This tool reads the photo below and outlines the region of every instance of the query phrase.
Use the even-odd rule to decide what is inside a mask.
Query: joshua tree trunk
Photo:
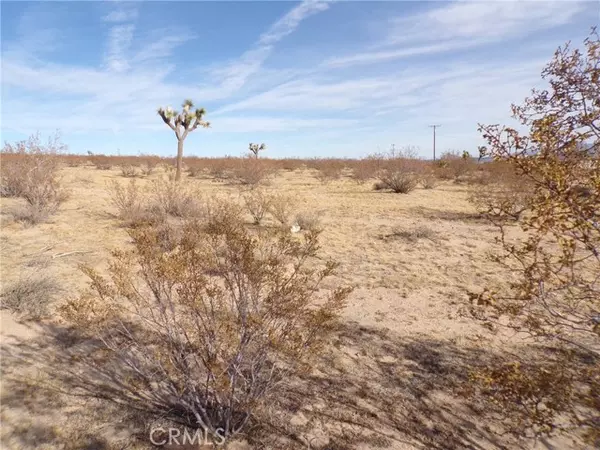
[[[176,170],[175,181],[179,181],[181,177],[182,160],[183,152],[183,145],[184,141],[181,137],[178,141],[177,157],[176,164]]]

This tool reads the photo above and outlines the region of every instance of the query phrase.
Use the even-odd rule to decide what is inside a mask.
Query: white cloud
[[[293,9],[271,26],[268,31],[262,34],[258,43],[261,46],[269,46],[278,42],[286,36],[292,33],[300,24],[304,20],[313,15],[328,9],[329,5],[327,1],[319,0],[305,0],[298,6]]]
[[[23,34],[21,41],[9,43],[14,52],[2,51],[3,110],[11,112],[3,116],[2,129],[30,133],[32,129],[87,133],[121,131],[166,132],[166,128],[156,115],[155,108],[191,97],[209,108],[208,118],[214,126],[207,132],[216,142],[225,138],[222,133],[259,133],[297,132],[298,139],[313,139],[316,143],[324,136],[346,136],[336,144],[340,149],[350,141],[365,148],[373,142],[421,145],[427,149],[430,133],[426,125],[435,122],[444,124],[440,136],[441,145],[460,147],[460,143],[476,138],[476,122],[507,122],[510,102],[519,102],[539,80],[540,71],[556,46],[564,42],[562,36],[554,42],[543,41],[534,34],[574,18],[582,6],[563,2],[564,12],[552,3],[549,10],[536,10],[534,6],[503,5],[496,2],[476,3],[447,3],[416,15],[383,21],[380,25],[391,30],[383,40],[346,54],[342,50],[350,48],[340,43],[339,50],[328,55],[323,64],[307,64],[298,59],[285,66],[267,64],[277,45],[298,28],[305,19],[328,10],[329,4],[322,1],[306,1],[295,7],[265,30],[239,58],[204,69],[191,57],[183,66],[175,66],[174,55],[180,45],[194,46],[200,37],[184,28],[144,30],[136,26],[137,10],[118,8],[103,17],[107,33],[103,67],[52,63],[47,60],[25,58],[22,44],[36,34]],[[505,41],[534,32],[525,48],[509,47],[500,61],[485,53],[485,43]],[[406,66],[385,64],[404,58],[445,53],[445,59],[421,59]],[[483,52],[469,52],[469,60],[455,57],[454,51],[466,49],[481,45]],[[292,145],[293,138],[281,133],[280,138]]]
[[[65,96],[66,99],[76,97],[81,99],[75,102],[65,100],[41,107],[32,108],[30,102],[14,102],[16,106],[9,117],[4,120],[3,127],[14,130],[20,129],[30,120],[35,120],[39,129],[66,129],[73,132],[98,131],[121,129],[159,130],[164,126],[156,117],[154,112],[159,105],[172,103],[173,99],[196,98],[204,102],[227,97],[233,91],[242,87],[251,74],[257,72],[277,41],[292,33],[303,19],[327,8],[323,2],[307,1],[292,10],[269,28],[259,39],[259,44],[245,53],[240,60],[221,69],[221,80],[215,84],[191,86],[168,80],[175,74],[175,66],[167,62],[175,47],[196,38],[194,34],[182,29],[174,30],[166,29],[153,31],[152,36],[143,36],[145,44],[136,52],[131,51],[135,29],[134,24],[122,22],[138,17],[131,10],[125,15],[121,9],[104,17],[105,21],[111,22],[105,57],[105,69],[46,63],[34,66],[14,59],[5,60],[2,67],[3,85],[32,92]],[[221,131],[236,131],[254,129],[270,129],[278,132],[284,128],[298,129],[316,126],[315,121],[262,117],[250,119],[229,118],[222,120],[217,129]]]
[[[414,56],[421,56],[435,53],[446,52],[475,46],[479,44],[472,41],[462,41],[460,42],[445,42],[434,44],[402,48],[400,49],[363,52],[347,56],[330,58],[323,63],[323,67],[329,68],[344,67],[361,64],[367,64],[383,62],[398,59]]]
[[[341,128],[345,128],[357,125],[359,121],[352,119],[311,119],[291,117],[271,116],[254,116],[250,117],[240,116],[228,116],[219,119],[211,123],[211,131],[216,132],[236,133],[259,132],[263,133],[288,131],[289,132],[300,131],[312,129],[313,130]]]
[[[465,1],[451,2],[440,8],[436,8],[414,17],[392,19],[391,24],[392,28],[400,31],[395,37],[392,33],[392,40],[403,42],[408,39],[415,39],[419,38],[431,40],[460,38],[489,39],[501,39],[532,34],[539,30],[549,28],[567,23],[577,14],[583,11],[586,6],[585,2],[563,1],[550,2],[528,1]]]
[[[256,44],[239,58],[213,70],[212,77],[221,80],[220,85],[222,89],[232,93],[243,87],[251,76],[257,73],[271,54],[276,43],[295,31],[302,21],[317,13],[327,10],[330,2],[321,0],[305,0],[286,14],[272,25],[261,35]]]
[[[322,66],[333,68],[338,68],[382,62],[414,56],[442,53],[485,45],[491,43],[530,35],[568,23],[576,16],[589,9],[590,2],[562,1],[549,2],[529,1],[454,1],[421,13],[389,19],[387,27],[390,31],[384,39],[356,53],[327,59]]]
[[[109,70],[116,72],[123,72],[129,69],[130,65],[129,65],[127,53],[132,43],[135,26],[131,24],[119,25],[112,27],[109,33],[108,46],[107,53],[105,57],[105,62]]]
[[[109,22],[126,22],[135,20],[138,16],[138,11],[135,9],[120,9],[109,12],[106,16],[102,17],[104,21]]]

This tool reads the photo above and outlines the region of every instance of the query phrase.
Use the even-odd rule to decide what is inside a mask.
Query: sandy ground
[[[453,387],[463,379],[471,361],[489,356],[492,348],[500,348],[505,341],[461,314],[469,290],[480,291],[486,284],[507,282],[507,277],[487,256],[499,250],[494,243],[495,229],[478,217],[467,199],[469,187],[445,182],[430,190],[418,189],[408,195],[374,192],[370,183],[359,185],[348,179],[322,184],[308,171],[286,171],[275,177],[266,189],[296,196],[299,210],[319,211],[325,229],[322,236],[322,255],[341,262],[339,272],[324,288],[342,283],[356,286],[344,314],[343,323],[331,343],[331,347],[311,376],[301,382],[280,401],[283,409],[275,415],[286,432],[297,437],[286,442],[294,448],[388,448],[392,449],[459,448],[582,448],[568,439],[518,442],[492,434],[493,424],[482,423]],[[47,335],[53,323],[23,324],[4,309],[0,313],[2,341],[2,449],[61,448],[145,448],[141,443],[131,444],[130,433],[137,425],[113,406],[56,393],[47,393],[28,381],[40,376],[35,366],[41,356],[52,353],[56,346]],[[126,231],[118,226],[108,199],[107,182],[114,179],[127,182],[117,170],[103,171],[89,167],[65,168],[62,175],[71,196],[49,223],[27,228],[10,220],[9,209],[20,200],[2,199],[2,229],[0,235],[2,286],[6,287],[21,277],[47,275],[59,281],[62,290],[56,304],[86,288],[86,279],[77,267],[82,262],[104,270],[111,249],[128,245]],[[237,196],[239,187],[203,178],[191,180],[207,194],[229,192]],[[408,231],[424,226],[431,230],[431,237],[414,241],[392,235],[397,228]],[[287,448],[270,440],[263,448]]]

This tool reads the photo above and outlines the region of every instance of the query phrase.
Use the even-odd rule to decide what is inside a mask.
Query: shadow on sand
[[[315,365],[310,374],[286,381],[282,390],[255,419],[243,437],[247,448],[282,449],[288,448],[337,449],[487,449],[520,448],[511,438],[493,433],[495,425],[483,417],[484,407],[463,397],[470,370],[499,356],[483,348],[461,347],[449,342],[422,336],[401,337],[389,331],[361,326],[355,323],[344,323],[335,333],[328,351]],[[82,339],[71,331],[54,326],[46,326],[37,338],[2,344],[3,415],[5,448],[39,448],[43,446],[92,450],[153,448],[148,441],[148,428],[155,420],[150,402],[147,410],[135,410],[126,400],[128,387],[119,380],[119,367],[109,362],[101,365],[86,362],[91,349],[101,343]],[[60,389],[50,389],[41,381],[32,383],[30,375],[42,366],[47,368],[47,378]],[[31,425],[17,422],[22,417],[33,417]]]

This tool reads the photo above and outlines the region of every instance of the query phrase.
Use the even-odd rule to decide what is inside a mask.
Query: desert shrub
[[[254,233],[226,213],[205,223],[197,220],[186,223],[177,244],[177,250],[165,253],[157,244],[156,230],[151,227],[130,231],[134,246],[134,252],[114,251],[107,279],[90,268],[83,268],[91,280],[91,292],[83,296],[82,302],[71,301],[63,309],[65,317],[82,324],[93,335],[102,337],[105,348],[85,356],[93,367],[107,358],[107,350],[112,362],[101,365],[114,376],[96,377],[87,391],[100,393],[133,408],[195,428],[201,428],[216,440],[221,435],[227,440],[243,431],[252,416],[277,396],[281,380],[310,367],[307,363],[323,348],[349,293],[349,289],[337,289],[328,295],[317,295],[317,287],[323,278],[333,274],[336,264],[328,261],[323,267],[307,268],[307,261],[316,262],[319,232],[308,233],[301,239],[281,231]],[[132,323],[132,316],[140,319]]]
[[[352,167],[351,178],[359,184],[363,184],[371,179],[376,178],[383,165],[384,158],[380,155],[369,155],[368,157],[355,162]]]
[[[262,183],[264,183],[271,172],[262,159],[251,157],[247,157],[239,159],[240,160],[234,169],[234,176],[240,184],[250,186],[257,186]]]
[[[40,133],[32,135],[26,140],[17,142],[14,144],[6,143],[2,150],[2,163],[0,167],[0,191],[3,196],[12,197],[20,197],[33,188],[38,181],[46,184],[52,182],[60,168],[58,155],[65,147],[60,141],[59,135],[49,138],[47,145],[41,142]]]
[[[423,175],[422,175],[419,180],[421,184],[424,189],[431,189],[435,188],[437,184],[437,180],[434,173],[427,173]]]
[[[179,217],[191,217],[200,213],[201,207],[201,195],[198,189],[190,182],[159,179],[153,181],[150,186],[150,203],[149,208],[159,213]]]
[[[600,88],[598,68],[600,64],[600,39],[595,31],[585,40],[586,52],[571,49],[569,44],[557,50],[553,59],[542,72],[542,77],[550,82],[547,90],[534,90],[522,105],[512,105],[513,115],[529,132],[523,133],[496,125],[479,126],[488,146],[481,149],[481,156],[490,156],[507,165],[529,183],[530,197],[517,223],[524,237],[516,238],[508,233],[507,226],[503,221],[497,221],[503,251],[493,258],[511,271],[515,278],[507,288],[492,286],[482,292],[471,294],[473,316],[478,318],[528,335],[555,348],[555,353],[564,355],[583,354],[590,363],[585,371],[579,371],[577,380],[567,377],[555,380],[551,370],[544,371],[542,380],[523,366],[524,375],[511,368],[484,371],[479,378],[485,380],[479,393],[509,412],[515,399],[514,391],[557,399],[543,402],[544,425],[539,433],[549,434],[565,423],[582,428],[591,446],[600,445],[600,405],[596,398],[600,376],[600,286],[598,282],[600,271],[600,218],[598,206],[600,202],[600,132]],[[536,423],[539,409],[535,405],[522,413],[523,423]],[[563,357],[558,364],[569,368],[569,357]],[[573,388],[577,395],[562,396]]]
[[[313,211],[303,211],[296,215],[293,223],[302,230],[315,231],[322,231],[322,226],[320,214]]]
[[[531,198],[532,186],[528,179],[513,172],[506,171],[504,176],[494,183],[489,183],[482,187],[480,186],[473,190],[468,200],[475,206],[478,212],[494,222],[509,220],[518,220],[522,214],[528,209]]]
[[[322,183],[326,183],[340,179],[343,171],[345,167],[345,162],[341,160],[333,159],[319,159],[311,162],[310,166],[317,170],[316,174],[316,178]]]
[[[386,169],[379,175],[380,181],[374,185],[374,190],[391,190],[396,193],[409,193],[417,187],[419,180],[416,175],[406,172],[401,169]]]
[[[14,221],[19,222],[27,226],[33,226],[41,223],[45,223],[49,220],[50,216],[56,212],[58,205],[48,205],[44,206],[36,204],[25,203],[14,206],[10,209],[10,213]]]
[[[195,160],[191,160],[186,162],[188,174],[192,177],[197,177],[203,173],[204,169],[204,168],[200,162]]]
[[[246,207],[253,218],[254,224],[260,225],[263,219],[269,210],[271,205],[271,198],[263,189],[254,189],[243,196]]]
[[[146,176],[150,176],[157,168],[161,161],[160,157],[156,156],[142,154],[140,157],[141,161],[140,168],[142,175]]]
[[[233,223],[244,222],[244,208],[236,202],[233,198],[221,197],[209,197],[203,204],[203,213],[201,219],[211,223]]]
[[[120,168],[122,176],[128,178],[132,178],[137,176],[137,171],[135,166],[128,164],[124,164],[126,165],[121,165]]]
[[[298,159],[291,159],[287,158],[280,161],[281,165],[281,169],[287,171],[292,171],[296,170],[301,169],[304,163],[302,160]]]
[[[453,152],[449,151],[442,154],[440,159],[442,172],[442,178],[448,179],[452,179],[457,183],[464,181],[468,174],[475,168],[475,163],[467,152],[461,152],[455,151]]]
[[[96,169],[101,170],[109,170],[111,169],[113,164],[112,163],[111,158],[105,155],[98,155],[90,154],[89,161],[90,161],[92,165],[94,165]]]
[[[108,189],[110,196],[110,201],[117,211],[117,216],[124,226],[129,227],[137,227],[145,225],[161,223],[166,219],[160,210],[150,210],[146,193],[142,191],[135,179],[131,179],[126,186],[114,180],[109,183]]]
[[[61,143],[58,134],[49,138],[46,144],[41,143],[40,134],[35,134],[25,141],[5,145],[2,151],[2,162],[0,175],[1,185],[0,191],[3,195],[21,197],[27,202],[28,206],[20,211],[23,217],[30,216],[32,224],[43,216],[48,216],[56,212],[60,204],[68,198],[68,193],[61,185],[58,173],[60,168],[59,153],[67,147]]]
[[[379,169],[377,173],[378,182],[373,186],[374,190],[390,190],[396,193],[408,193],[416,188],[423,173],[425,167],[424,162],[416,158],[415,150],[411,148],[400,150],[392,150],[389,154],[379,155]]]
[[[150,176],[155,170],[158,164],[158,163],[147,161],[145,161],[142,165],[140,169],[142,175],[146,176]]]
[[[229,174],[234,168],[237,164],[234,163],[233,158],[210,158],[205,161],[206,166],[208,170],[209,175],[213,177],[216,181],[222,181],[228,178]]]
[[[292,198],[286,195],[282,194],[275,194],[270,197],[269,210],[270,214],[283,226],[289,225],[292,212],[295,202]]]
[[[414,228],[408,229],[399,227],[394,229],[390,235],[386,236],[388,238],[398,238],[410,242],[414,242],[425,239],[435,241],[437,237],[436,232],[430,228],[424,225],[421,225]]]
[[[0,296],[1,308],[5,308],[25,319],[36,320],[46,317],[49,311],[49,306],[57,294],[61,292],[59,284],[53,279],[47,276],[30,276],[23,277],[3,290]]]

